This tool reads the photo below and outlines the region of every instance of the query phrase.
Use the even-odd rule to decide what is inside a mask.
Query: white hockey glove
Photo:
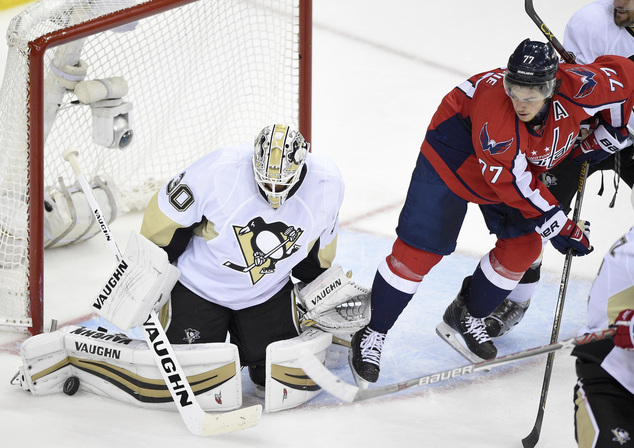
[[[119,328],[124,331],[141,324],[145,321],[152,310],[158,310],[168,301],[170,294],[180,275],[179,269],[169,263],[166,252],[138,233],[132,231],[123,258],[91,305],[95,312]]]
[[[370,317],[370,302],[371,290],[350,281],[349,276],[345,274],[339,265],[334,265],[308,285],[298,290],[298,307],[300,311],[300,324],[305,327],[314,325],[323,330],[334,334],[338,336],[355,332],[368,324]]]

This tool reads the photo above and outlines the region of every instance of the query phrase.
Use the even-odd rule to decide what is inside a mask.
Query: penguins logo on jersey
[[[192,328],[188,328],[184,330],[185,332],[185,337],[182,339],[185,341],[189,344],[193,344],[196,340],[200,339],[200,332],[197,330]]]
[[[595,73],[587,69],[581,68],[572,68],[567,70],[567,71],[576,75],[580,77],[582,84],[582,86],[574,97],[576,99],[584,98],[592,93],[597,84],[597,82],[593,78],[596,76]]]
[[[483,151],[489,151],[493,155],[499,154],[503,153],[510,148],[513,142],[513,139],[506,141],[498,143],[494,140],[490,139],[487,127],[488,123],[489,122],[485,123],[480,132],[480,141]]]
[[[303,230],[280,222],[267,223],[260,217],[255,217],[245,227],[233,226],[234,231],[244,259],[246,266],[242,266],[226,260],[223,265],[234,270],[250,274],[252,283],[256,284],[264,275],[274,273],[277,263],[295,253],[301,246],[295,243],[302,236]]]
[[[557,177],[553,175],[553,174],[549,172],[545,172],[542,176],[541,180],[547,188],[548,187],[554,186],[558,185],[557,181],[558,181]]]
[[[611,441],[617,442],[621,445],[623,445],[629,441],[630,441],[630,437],[629,433],[625,430],[619,428],[615,428],[611,430],[611,431],[614,436],[613,440]]]

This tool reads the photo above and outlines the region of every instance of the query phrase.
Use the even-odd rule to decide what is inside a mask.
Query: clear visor
[[[543,101],[551,97],[554,91],[555,83],[555,79],[541,84],[532,85],[517,83],[508,79],[507,71],[504,76],[504,87],[507,95],[513,100],[522,102],[531,103]]]

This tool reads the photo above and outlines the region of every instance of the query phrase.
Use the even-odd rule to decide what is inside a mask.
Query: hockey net
[[[127,210],[141,210],[155,191],[179,170],[210,151],[223,146],[251,141],[264,125],[277,121],[298,126],[306,138],[310,139],[311,0],[154,0],[138,3],[133,0],[39,0],[14,18],[7,31],[8,55],[0,95],[0,329],[28,329],[33,333],[42,332],[44,248],[75,241],[98,232],[93,222],[87,230],[49,228],[59,213],[74,222],[83,219],[74,195],[75,175],[61,154],[70,147],[79,150],[84,174],[102,194],[111,220]],[[94,95],[79,94],[76,82],[99,80]],[[121,136],[131,142],[122,150],[112,141]]]

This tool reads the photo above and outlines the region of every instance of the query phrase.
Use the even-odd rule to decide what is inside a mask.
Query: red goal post
[[[97,230],[93,221],[80,236],[73,233],[76,228],[56,234],[50,229],[61,209],[76,222],[82,218],[80,210],[73,210],[74,175],[61,154],[70,147],[80,150],[85,176],[96,185],[107,185],[110,219],[128,210],[142,209],[152,193],[180,169],[217,147],[251,141],[263,126],[273,121],[297,125],[308,141],[311,137],[311,86],[312,0],[153,0],[142,2],[131,0],[41,0],[28,7],[11,21],[7,35],[9,48],[0,97],[0,329],[42,331],[44,314],[44,248],[78,241]],[[106,98],[82,95],[77,85],[96,80],[107,93]],[[121,134],[132,136],[130,145],[119,150],[117,142]],[[112,87],[122,84],[126,86],[122,91]]]

